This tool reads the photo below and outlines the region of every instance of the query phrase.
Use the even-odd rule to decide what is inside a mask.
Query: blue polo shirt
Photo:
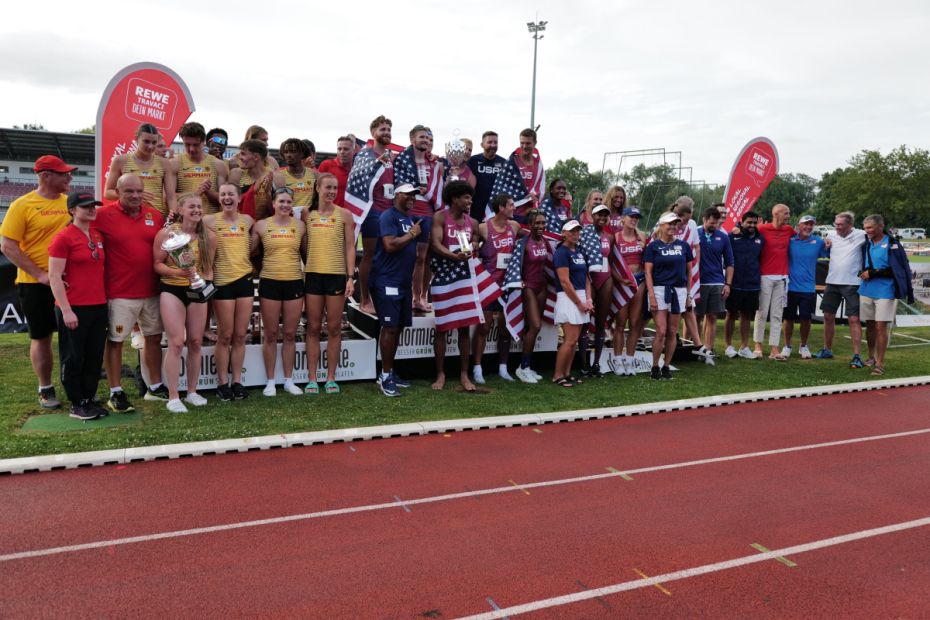
[[[568,267],[570,283],[575,290],[585,290],[586,286],[586,280],[588,268],[587,263],[582,253],[577,249],[571,250],[563,244],[558,246],[553,255],[553,265],[556,270],[560,268]],[[559,278],[555,277],[556,292],[564,292]]]
[[[738,233],[739,228],[730,233],[731,248],[734,256],[734,271],[733,290],[759,291],[761,287],[760,255],[765,243],[763,238],[757,234],[749,236]]]
[[[722,285],[726,283],[724,270],[735,263],[729,236],[718,229],[712,232],[708,232],[703,227],[698,229],[698,235],[700,242],[700,255],[699,268],[701,285]]]
[[[689,244],[680,240],[675,240],[667,244],[657,239],[648,244],[644,252],[643,263],[653,263],[652,277],[654,286],[687,287],[688,283],[687,263],[693,260],[693,254]]]
[[[416,259],[416,242],[409,243],[398,252],[390,253],[385,250],[382,239],[386,236],[400,237],[407,233],[413,225],[412,218],[393,207],[384,211],[379,218],[380,237],[377,241],[371,272],[371,286],[388,286],[402,288],[410,288],[412,284],[412,274]]]
[[[894,282],[893,277],[879,277],[861,281],[858,294],[875,299],[895,299]],[[871,258],[871,266],[867,257],[864,262],[863,269],[885,269],[890,266],[888,252],[892,239],[886,235],[876,244],[867,238],[866,256]]]
[[[818,259],[828,257],[829,253],[822,238],[813,236],[803,240],[796,234],[789,241],[788,253],[789,257],[789,280],[788,291],[800,293],[816,293],[816,268]]]
[[[480,222],[484,221],[486,208],[490,199],[493,185],[498,173],[503,169],[508,161],[498,154],[489,161],[482,152],[471,156],[466,163],[476,178],[475,194],[470,213],[471,217]]]

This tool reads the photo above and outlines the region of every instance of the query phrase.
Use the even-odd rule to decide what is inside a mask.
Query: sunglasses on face
[[[227,139],[221,136],[212,136],[209,141],[215,144],[223,146],[226,146],[228,141]]]

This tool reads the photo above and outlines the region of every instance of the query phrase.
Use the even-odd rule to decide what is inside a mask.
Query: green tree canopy
[[[607,192],[606,191],[612,183],[614,175],[610,172],[590,172],[587,163],[573,157],[566,160],[558,160],[555,165],[546,170],[547,184],[558,178],[564,181],[573,198],[573,208],[576,213],[583,207],[585,198],[590,191],[595,189]]]
[[[767,220],[772,206],[779,204],[786,204],[791,210],[792,216],[797,216],[810,210],[813,205],[817,187],[817,180],[805,174],[786,173],[777,175],[757,202],[753,210],[764,215]]]

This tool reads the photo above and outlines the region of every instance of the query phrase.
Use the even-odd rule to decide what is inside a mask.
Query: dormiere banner
[[[723,230],[729,232],[747,211],[751,210],[778,172],[778,154],[775,145],[767,138],[759,137],[750,141],[740,152],[731,170],[723,199],[727,209],[727,218],[723,225]]]
[[[111,161],[116,156],[135,150],[134,138],[138,125],[149,122],[159,129],[168,145],[174,140],[180,128],[188,119],[195,108],[191,95],[186,85],[176,73],[163,65],[145,62],[131,65],[123,69],[112,78],[104,91],[98,108],[96,124],[95,161],[97,176],[95,187],[98,198],[102,196]]]

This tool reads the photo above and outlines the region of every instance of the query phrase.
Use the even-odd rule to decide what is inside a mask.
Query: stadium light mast
[[[531,119],[530,128],[535,129],[535,108],[536,86],[537,60],[538,41],[545,37],[539,33],[546,30],[547,21],[539,21],[537,22],[527,22],[528,32],[533,35],[534,45],[533,75],[532,82],[531,113]]]

